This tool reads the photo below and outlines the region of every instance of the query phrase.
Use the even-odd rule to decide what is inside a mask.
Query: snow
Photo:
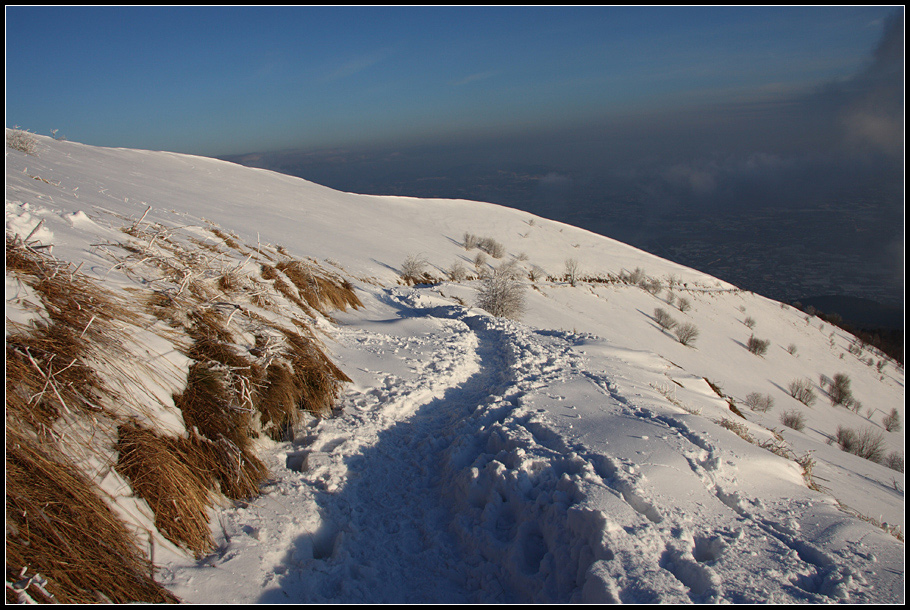
[[[593,233],[488,203],[345,194],[292,177],[209,159],[161,152],[98,148],[40,137],[37,157],[7,149],[6,233],[31,236],[112,289],[142,288],[142,282],[112,265],[99,245],[125,236],[117,229],[143,219],[199,235],[209,221],[251,243],[280,244],[296,257],[313,257],[339,270],[353,282],[365,307],[319,320],[331,359],[351,378],[335,417],[306,420],[291,443],[261,442],[260,452],[273,474],[261,497],[212,511],[218,551],[198,562],[157,535],[152,547],[160,582],[185,601],[199,603],[473,603],[570,602],[680,603],[903,602],[904,544],[869,519],[904,529],[904,474],[839,450],[826,442],[838,426],[881,428],[881,417],[896,407],[904,420],[904,370],[889,361],[881,373],[847,351],[852,338],[841,330],[763,297]],[[561,276],[566,258],[578,259],[582,275],[604,277],[641,267],[650,277],[673,278],[693,307],[684,313],[636,285],[540,282],[526,292],[527,311],[519,322],[497,318],[474,307],[478,281],[409,287],[398,284],[396,275],[407,255],[421,254],[439,277],[456,260],[471,268],[474,255],[460,245],[465,232],[495,238],[509,254]],[[189,363],[174,344],[148,329],[129,346],[145,377],[122,374],[120,388],[135,388],[149,421],[170,434],[182,434],[183,424],[170,396],[179,389]],[[726,419],[744,425],[756,442],[770,441],[776,429],[796,456],[812,455],[818,491],[807,487],[799,464],[749,442],[718,423]],[[817,386],[820,375],[850,374],[854,394],[864,405],[859,413],[831,405]],[[35,297],[7,272],[7,323],[33,320]],[[97,474],[140,530],[152,520],[110,470]],[[701,331],[693,345],[684,346],[652,319],[657,306]],[[787,394],[787,383],[802,376],[813,382],[819,400],[809,409]],[[750,391],[771,395],[776,405],[765,414],[742,405]],[[781,413],[799,408],[808,422],[801,432],[780,425]],[[751,334],[771,342],[767,355],[757,356],[744,348]],[[904,452],[902,432],[884,432],[889,451]],[[734,415],[712,384],[734,400],[747,419]],[[747,315],[758,321],[753,331],[742,322]]]

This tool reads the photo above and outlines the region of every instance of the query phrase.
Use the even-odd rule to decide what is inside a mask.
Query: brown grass
[[[227,234],[223,231],[219,229],[214,227],[210,227],[209,229],[214,235],[220,239],[229,247],[233,249],[238,251],[243,252],[243,249],[239,243],[232,237]]]
[[[261,267],[261,274],[264,280],[273,281],[273,287],[277,290],[289,300],[294,303],[302,310],[310,316],[313,312],[309,305],[301,299],[300,295],[286,282],[281,277],[275,267],[263,264]]]
[[[79,602],[175,601],[175,597],[154,583],[151,566],[128,529],[110,512],[101,492],[50,441],[67,443],[51,430],[63,415],[95,418],[117,435],[116,470],[129,481],[134,494],[146,500],[155,515],[155,527],[171,541],[199,555],[213,548],[208,525],[208,508],[218,493],[233,500],[254,497],[269,471],[253,452],[252,440],[262,432],[279,441],[291,438],[304,410],[320,417],[331,415],[343,382],[351,380],[327,358],[308,324],[290,315],[297,329],[281,328],[256,316],[243,303],[268,304],[267,290],[278,290],[307,313],[362,306],[349,282],[298,260],[261,268],[267,284],[237,273],[212,276],[207,257],[179,246],[163,227],[143,232],[137,223],[126,232],[150,241],[142,248],[133,248],[134,264],[115,257],[122,272],[139,277],[144,263],[165,271],[164,286],[132,307],[40,248],[7,238],[7,269],[40,294],[48,320],[25,327],[10,323],[7,339],[7,578],[21,581],[20,572],[27,565],[27,577],[39,571],[56,601]],[[93,361],[116,367],[126,353],[121,325],[139,325],[141,308],[193,343],[181,349],[193,360],[184,390],[173,397],[188,431],[185,437],[162,436],[100,406],[128,401],[130,396],[118,397],[93,368]],[[248,353],[238,347],[232,329],[238,326],[255,334],[264,326],[273,330],[278,343],[259,344]],[[28,594],[40,601],[50,601],[32,584]],[[238,248],[224,232],[213,230],[230,247]],[[111,448],[91,447],[104,458]],[[15,601],[16,591],[7,588],[8,601]]]
[[[207,510],[210,504],[209,486],[206,478],[200,477],[182,458],[187,457],[177,439],[164,437],[131,422],[118,426],[118,458],[116,470],[128,480],[135,494],[147,501],[155,516],[155,526],[167,539],[199,556],[209,551],[214,547],[209,528]]]
[[[297,260],[278,262],[275,267],[286,275],[297,288],[301,297],[314,309],[325,315],[328,309],[345,310],[349,307],[357,308],[363,305],[354,292],[350,283],[346,281],[336,281],[327,277],[314,273],[311,267]]]
[[[17,580],[24,567],[27,575],[39,573],[47,579],[46,591],[59,603],[93,603],[107,599],[115,603],[139,601],[157,603],[178,601],[176,597],[154,581],[151,566],[131,534],[101,498],[99,490],[66,459],[48,446],[40,445],[7,418],[6,483],[6,554],[7,580]],[[36,601],[50,601],[33,588],[27,591]]]
[[[317,345],[314,339],[308,339],[293,331],[282,329],[289,343],[290,350],[288,356],[294,370],[294,376],[302,395],[300,407],[315,415],[324,417],[331,414],[343,382],[352,381],[337,366],[332,363]]]
[[[300,408],[303,397],[303,393],[294,371],[288,363],[278,362],[270,365],[267,370],[264,390],[260,392],[257,402],[257,408],[260,414],[263,432],[272,439],[278,441],[287,441],[292,439],[294,430],[300,419]]]

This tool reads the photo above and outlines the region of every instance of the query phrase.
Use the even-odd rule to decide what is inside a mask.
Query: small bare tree
[[[576,286],[578,280],[579,266],[578,262],[575,258],[570,258],[565,261],[566,279],[572,287]]]
[[[680,311],[684,313],[691,309],[691,301],[686,297],[680,296],[677,301],[677,307]]]

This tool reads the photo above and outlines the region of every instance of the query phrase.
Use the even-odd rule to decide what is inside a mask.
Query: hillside
[[[31,155],[7,146],[7,595],[95,601],[290,602],[848,602],[904,602],[904,370],[830,323],[591,232],[488,203],[344,194],[300,179],[206,158],[162,152],[98,148],[36,136]],[[51,567],[64,551],[59,527],[31,540],[40,523],[72,522],[72,515],[47,518],[48,507],[65,504],[36,478],[103,499],[93,510],[134,541],[135,567],[118,578],[103,552],[89,570],[111,578],[69,582]],[[474,305],[485,275],[510,260],[522,272],[524,312],[517,320],[495,317]],[[840,449],[850,439],[844,429],[873,441],[874,461]],[[852,398],[835,407],[830,397],[838,374],[846,376]],[[400,276],[408,258],[425,262],[415,285]],[[792,396],[788,386],[801,379],[816,398],[807,405]],[[675,331],[688,322],[699,334],[686,346]],[[902,426],[886,432],[882,419],[895,408]],[[568,259],[577,262],[576,282],[566,277]],[[117,584],[151,574],[140,588]],[[755,340],[766,341],[763,354],[748,350]]]

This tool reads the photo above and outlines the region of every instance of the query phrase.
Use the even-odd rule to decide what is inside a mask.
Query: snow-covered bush
[[[24,130],[14,129],[6,129],[6,146],[30,155],[36,154],[37,146],[37,139],[29,132]]]
[[[419,255],[412,254],[407,256],[401,267],[401,276],[407,283],[417,283],[423,279],[427,263],[426,259]]]
[[[464,281],[467,277],[468,273],[467,270],[461,261],[456,261],[451,266],[448,271],[448,275],[451,281],[458,282]]]
[[[477,306],[496,316],[514,319],[518,319],[524,311],[525,307],[524,292],[525,286],[520,277],[520,270],[516,264],[510,262],[499,265],[484,280],[476,302]]]

